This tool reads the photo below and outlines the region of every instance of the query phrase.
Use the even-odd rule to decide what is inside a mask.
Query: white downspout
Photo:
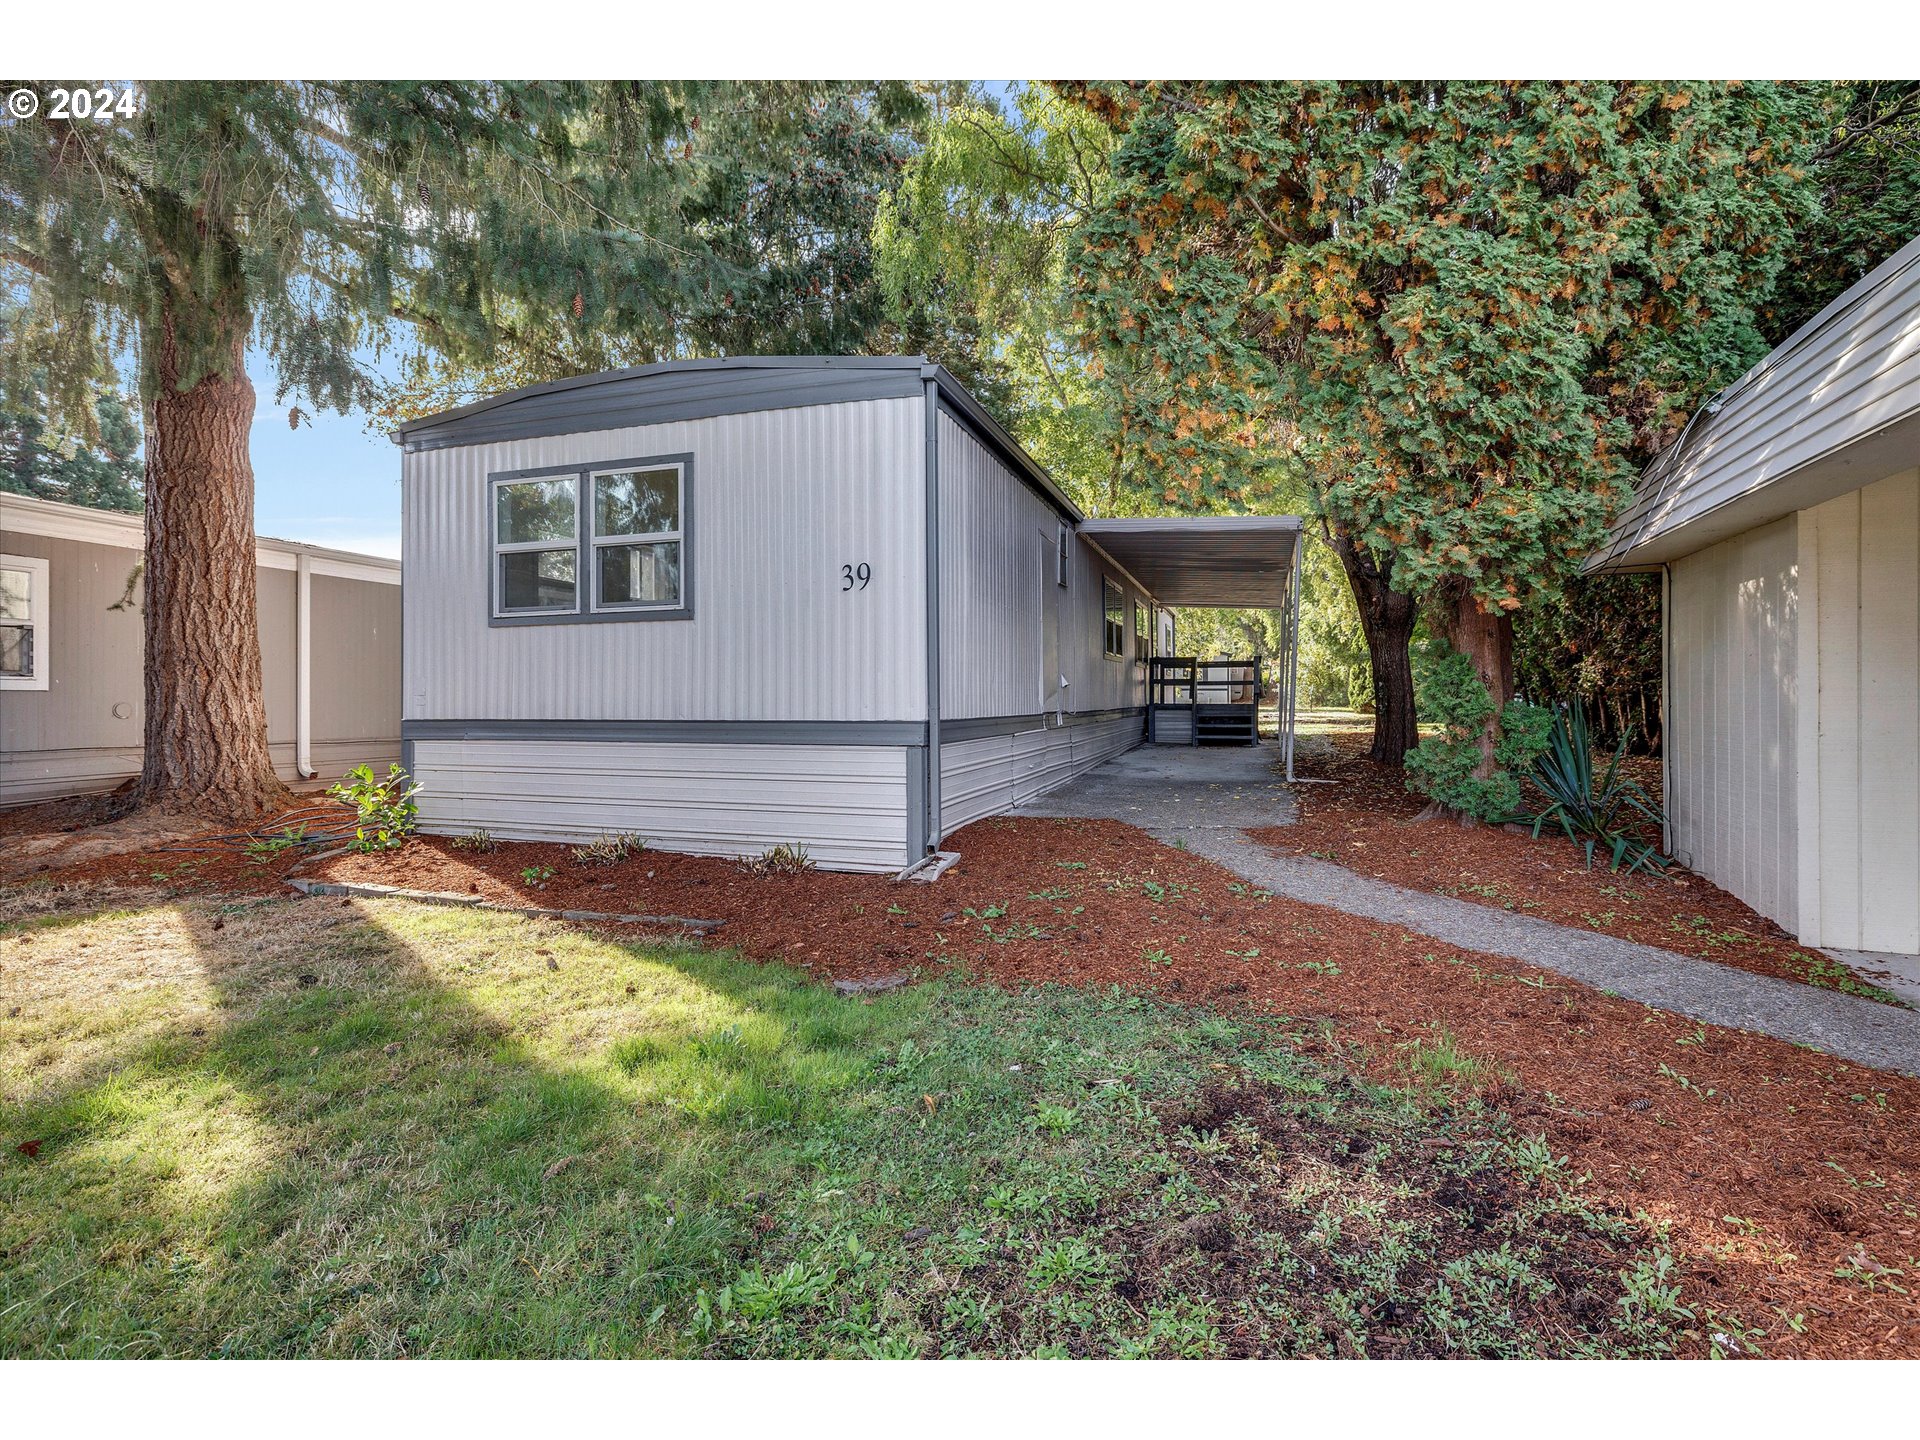
[[[295,769],[299,780],[311,780],[317,776],[311,757],[312,726],[311,643],[311,619],[312,613],[310,556],[303,552],[296,557],[296,654],[295,677]]]

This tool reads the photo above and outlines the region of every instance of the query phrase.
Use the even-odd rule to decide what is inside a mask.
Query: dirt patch
[[[119,811],[132,781],[115,791],[0,811],[0,879],[26,880],[52,874],[119,880],[197,876],[203,882],[236,889],[277,889],[281,879],[310,849],[295,847],[248,855],[248,844],[294,829],[339,831],[354,813],[338,802],[316,795],[292,797],[279,813],[248,829],[212,825],[202,814],[147,809],[123,815]]]
[[[1319,1121],[1298,1097],[1264,1086],[1207,1091],[1161,1114],[1189,1181],[1221,1207],[1134,1240],[1144,1261],[1127,1280],[1143,1307],[1204,1296],[1222,1313],[1274,1317],[1272,1327],[1244,1318],[1225,1337],[1234,1357],[1286,1353],[1289,1327],[1337,1334],[1359,1328],[1366,1338],[1352,1353],[1400,1358],[1445,1358],[1467,1353],[1499,1355],[1501,1341],[1524,1335],[1546,1353],[1576,1354],[1617,1341],[1612,1297],[1649,1238],[1643,1225],[1589,1216],[1494,1160],[1489,1150],[1451,1132],[1445,1116],[1423,1136],[1385,1130],[1375,1138]],[[1511,1277],[1479,1274],[1492,1256],[1513,1262],[1522,1283],[1505,1285],[1498,1331],[1477,1333],[1447,1323],[1450,1291]],[[1276,1243],[1328,1270],[1327,1283],[1291,1286],[1284,1309],[1270,1303],[1270,1252]],[[1374,1299],[1358,1316],[1329,1312],[1325,1296],[1367,1276]]]
[[[704,916],[726,921],[720,939],[757,958],[782,960],[827,981],[950,971],[1009,986],[1050,983],[1131,987],[1179,1000],[1311,1019],[1362,1072],[1403,1083],[1443,1041],[1485,1065],[1478,1091],[1590,1177],[1591,1203],[1670,1225],[1687,1295],[1758,1330],[1768,1355],[1920,1355],[1920,1084],[1753,1034],[1701,1026],[1507,960],[1459,950],[1395,927],[1263,894],[1223,869],[1111,821],[993,818],[952,836],[961,864],[931,887],[846,874],[754,875],[729,861],[645,852],[612,867],[578,863],[565,846],[509,845],[478,855],[426,838],[385,856],[342,856],[309,869],[316,877],[473,894],[510,904]],[[275,869],[211,853],[194,869],[176,852],[90,862],[61,880],[126,880],[178,889],[281,889]],[[26,961],[31,938],[0,945],[0,965]]]
[[[1794,937],[1703,877],[1677,867],[1658,875],[1614,874],[1601,856],[1587,869],[1582,850],[1561,836],[1518,834],[1486,825],[1464,828],[1445,820],[1416,821],[1424,802],[1366,758],[1367,734],[1337,729],[1300,764],[1300,774],[1337,783],[1300,786],[1297,823],[1249,831],[1253,839],[1278,851],[1325,858],[1369,877],[1485,906],[1519,913],[1764,974],[1899,1004],[1841,962],[1801,946]],[[1659,794],[1659,762],[1631,756],[1627,764],[1650,794]]]

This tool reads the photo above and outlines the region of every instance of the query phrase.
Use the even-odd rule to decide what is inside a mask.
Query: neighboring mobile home
[[[0,493],[0,806],[113,788],[141,771],[144,732],[143,631],[138,575],[144,536],[142,517]],[[331,778],[363,760],[383,768],[399,757],[400,563],[396,560],[260,537],[256,557],[263,676],[272,759],[282,779]]]
[[[1651,467],[1594,568],[1664,573],[1667,806],[1675,855],[1812,946],[1909,955],[1920,952],[1920,238],[1862,279],[1701,411],[1678,442]]]
[[[1099,521],[1085,516],[946,371],[917,357],[792,358],[675,362],[532,387],[402,427],[405,668],[403,742],[427,830],[546,840],[635,831],[663,849],[739,856],[794,842],[833,868],[895,871],[920,860],[958,827],[1036,796],[1142,741],[1158,613],[1171,606],[1291,606],[1299,522],[1291,517]]]

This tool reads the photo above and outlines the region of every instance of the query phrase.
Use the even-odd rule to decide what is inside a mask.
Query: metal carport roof
[[[1209,516],[1096,519],[1083,520],[1078,531],[1142,584],[1161,605],[1173,607],[1282,609],[1290,604],[1295,551],[1303,524],[1296,516]]]

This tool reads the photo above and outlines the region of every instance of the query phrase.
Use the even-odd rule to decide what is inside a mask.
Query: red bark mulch
[[[1687,1297],[1705,1327],[1762,1329],[1766,1355],[1920,1356],[1920,1081],[1874,1071],[1762,1036],[1701,1026],[1533,969],[1327,909],[1265,896],[1222,869],[1116,822],[1007,818],[982,821],[951,838],[963,861],[932,886],[845,874],[756,875],[729,861],[646,852],[611,867],[581,864],[566,846],[513,844],[475,855],[434,837],[382,856],[343,856],[310,868],[319,877],[471,894],[508,903],[722,919],[716,941],[832,979],[951,971],[1009,986],[1051,982],[1135,987],[1183,1001],[1320,1020],[1357,1063],[1380,1077],[1403,1076],[1407,1046],[1443,1031],[1494,1069],[1482,1093],[1587,1175],[1594,1204],[1640,1210],[1669,1223]],[[160,882],[189,889],[277,891],[286,861],[259,867],[233,855],[176,853],[103,859],[48,878]]]
[[[1614,874],[1602,853],[1588,870],[1582,850],[1560,834],[1543,831],[1540,838],[1483,825],[1467,829],[1447,820],[1416,821],[1425,800],[1406,791],[1399,778],[1368,761],[1365,731],[1335,730],[1331,752],[1303,753],[1297,773],[1337,783],[1298,787],[1298,823],[1249,832],[1255,840],[1281,851],[1315,855],[1373,878],[1498,909],[1510,910],[1755,972],[1899,1003],[1837,960],[1802,946],[1781,928],[1705,878],[1675,866],[1660,874]],[[1636,780],[1658,797],[1659,762],[1629,759]]]

